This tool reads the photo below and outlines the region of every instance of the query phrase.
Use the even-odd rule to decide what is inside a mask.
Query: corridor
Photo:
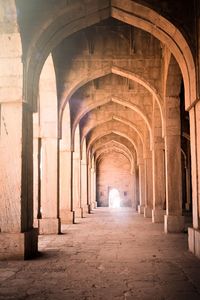
[[[76,224],[63,226],[63,234],[57,235],[47,235],[39,236],[39,243],[40,257],[34,260],[24,261],[8,261],[0,262],[0,300],[10,299],[59,300],[82,300],[97,299],[109,300],[116,299],[120,300],[137,299],[156,299],[160,300],[168,299],[173,300],[200,299],[200,261],[187,250],[187,234],[163,234],[163,224],[153,224],[150,219],[146,219],[129,208],[98,208],[85,218],[80,218]]]

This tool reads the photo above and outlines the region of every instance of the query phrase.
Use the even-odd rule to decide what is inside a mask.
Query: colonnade
[[[49,9],[52,19],[41,20],[42,24],[37,32],[37,24],[29,24],[26,29],[17,12],[17,1],[9,0],[9,5],[1,4],[3,18],[0,38],[3,46],[0,50],[1,71],[0,118],[0,196],[0,241],[3,246],[0,252],[0,258],[22,257],[29,258],[37,254],[38,234],[59,234],[62,230],[62,224],[72,223],[97,207],[96,188],[97,163],[95,146],[99,141],[99,146],[105,146],[106,137],[126,147],[123,149],[131,159],[132,169],[132,196],[138,204],[138,212],[154,222],[162,222],[165,233],[184,231],[184,218],[182,214],[181,128],[180,111],[180,83],[183,78],[185,110],[189,111],[191,156],[191,170],[187,168],[187,209],[192,205],[193,213],[193,226],[189,230],[189,249],[200,258],[200,186],[199,181],[200,167],[200,112],[198,78],[199,63],[181,31],[157,12],[144,5],[128,0],[126,8],[118,1],[106,1],[102,4],[97,0],[83,4],[77,0],[73,7],[59,8],[55,16]],[[110,55],[109,51],[115,49],[115,44],[109,44],[108,53],[98,52],[97,47],[88,53],[83,44],[83,53],[69,59],[71,66],[63,71],[60,65],[57,55],[62,52],[62,42],[73,34],[108,18],[114,19],[152,35],[159,44],[156,60],[143,57],[146,72],[141,71],[140,60],[136,68],[133,62],[135,58],[126,52],[127,48],[125,43],[123,58]],[[98,80],[107,76],[110,81],[126,82],[120,90],[107,89],[101,94],[98,89]],[[137,85],[138,98],[129,87],[130,82]],[[190,175],[192,175],[192,198],[190,201]],[[33,32],[24,34],[24,30],[32,28]],[[84,117],[90,112],[91,120]],[[34,38],[27,41],[28,35]],[[69,16],[72,23],[67,23]],[[74,12],[74,20],[70,10]],[[60,23],[60,14],[63,18]]]

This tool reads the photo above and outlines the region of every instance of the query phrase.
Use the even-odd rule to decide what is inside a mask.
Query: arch
[[[114,134],[121,136],[125,138],[131,143],[134,148],[136,152],[136,155],[137,159],[139,155],[138,151],[137,146],[133,140],[131,139],[126,135],[117,130],[112,130],[108,131],[104,134],[99,135],[99,136],[90,142],[87,147],[87,157],[88,157],[90,149],[95,142],[102,137],[103,137],[112,133],[116,133]]]
[[[100,165],[100,163],[104,158],[106,155],[112,153],[113,151],[122,155],[129,161],[130,165],[130,172],[131,174],[133,170],[133,166],[132,162],[125,152],[121,151],[118,151],[118,149],[112,148],[113,149],[109,149],[111,150],[106,152],[105,150],[105,153],[101,153],[98,158],[99,159],[95,161],[97,167],[99,163]]]
[[[74,122],[72,129],[72,144],[73,142],[74,131],[77,125],[86,113],[98,106],[99,107],[100,105],[100,107],[110,102],[113,102],[123,106],[125,106],[138,113],[142,118],[146,124],[147,125],[150,137],[150,144],[152,144],[152,131],[150,123],[150,121],[148,118],[138,106],[122,99],[114,97],[112,97],[110,101],[110,99],[106,99],[101,102],[99,102],[97,106],[97,104],[93,104],[87,108],[85,112]]]
[[[131,143],[131,142],[126,139],[126,138],[121,136],[114,133],[112,133],[102,137],[96,141],[96,142],[92,147],[91,151],[91,155],[95,155],[95,152],[105,144],[106,145],[113,142],[117,144],[122,147],[125,147],[130,154],[131,155],[132,155],[134,162],[136,154],[135,149]]]
[[[113,147],[117,148],[127,153],[127,154],[131,159],[131,161],[134,161],[133,153],[131,153],[131,152],[125,145],[118,142],[114,140],[111,140],[105,143],[102,143],[102,146],[98,147],[93,153],[94,157],[95,157],[95,161],[97,160],[98,156],[97,152],[101,151],[101,150],[103,151],[107,149]],[[106,149],[105,148],[106,146]]]
[[[135,137],[136,136],[132,135],[132,130],[129,129],[127,125],[123,125],[123,127],[121,122],[121,124],[117,121],[115,121],[111,119],[112,120],[102,123],[104,124],[99,124],[93,128],[89,135],[88,142],[88,146],[89,146],[91,141],[94,137],[95,136],[102,132],[105,132],[111,130],[118,130],[120,127],[120,132],[124,134],[130,138],[137,146],[138,151],[143,152],[142,146],[140,150],[140,145],[136,139],[135,141]]]
[[[64,97],[61,101],[59,113],[60,125],[61,128],[62,122],[62,115],[66,104],[75,92],[81,87],[87,83],[95,79],[102,77],[106,75],[113,74],[129,79],[138,83],[148,90],[155,99],[158,105],[160,112],[161,116],[162,128],[162,132],[164,132],[164,103],[162,98],[159,94],[157,90],[148,82],[140,76],[134,73],[119,67],[115,66],[106,66],[108,65],[102,66],[102,69],[98,70],[93,71],[95,72],[89,72],[87,78],[84,78],[80,81],[75,83],[71,88],[71,89],[66,92]]]
[[[96,152],[100,150],[102,148],[108,146],[108,148],[111,143],[111,145],[113,144],[117,147],[121,149],[123,148],[125,152],[126,151],[129,155],[130,156],[131,156],[134,161],[133,153],[131,153],[131,152],[127,146],[113,139],[104,143],[95,150],[93,151],[93,155],[96,155]]]
[[[27,86],[31,85],[26,94],[26,99],[30,99],[34,104],[34,93],[37,89],[40,72],[46,58],[52,50],[57,45],[65,38],[74,33],[80,30],[95,24],[102,20],[112,17],[121,21],[139,28],[148,32],[158,39],[170,49],[180,66],[183,77],[185,87],[186,103],[186,109],[193,104],[196,99],[196,71],[193,56],[190,48],[186,40],[183,35],[177,27],[164,17],[154,10],[142,4],[137,3],[136,1],[126,0],[126,6],[118,1],[113,0],[102,4],[97,0],[91,12],[90,7],[90,3],[84,3],[85,7],[78,4],[74,4],[73,10],[75,18],[73,20],[68,6],[57,15],[55,14],[50,20],[46,21],[44,32],[38,32],[38,35],[33,39],[33,43],[29,47],[27,59],[27,73],[28,77]]]
[[[93,127],[88,129],[88,131],[82,136],[82,140],[83,139],[94,129],[100,126],[100,125],[104,125],[106,123],[110,121],[115,120],[128,126],[136,132],[140,139],[140,141],[142,145],[143,150],[144,152],[144,140],[142,136],[140,131],[138,131],[137,127],[132,125],[132,123],[128,121],[127,121],[124,119],[113,116],[112,118],[106,119],[101,122],[95,123],[97,124]],[[82,141],[81,142],[82,144]]]
[[[113,146],[110,147],[106,149],[104,149],[97,155],[99,156],[95,157],[95,164],[97,165],[99,161],[100,161],[103,156],[114,151],[114,152],[119,153],[123,155],[129,160],[131,168],[131,172],[133,172],[134,166],[134,160],[133,162],[132,157],[129,156],[127,152],[117,147]]]
[[[129,161],[132,166],[132,161],[130,157],[126,152],[121,149],[117,147],[112,146],[106,149],[103,149],[98,155],[95,159],[95,163],[98,163],[98,158],[99,160],[101,156],[108,153],[112,152],[114,150],[116,152],[123,154]]]

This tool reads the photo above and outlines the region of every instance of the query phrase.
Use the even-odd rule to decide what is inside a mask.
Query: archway
[[[121,202],[120,194],[118,190],[119,189],[109,187],[109,207],[112,208],[120,208],[120,200]]]

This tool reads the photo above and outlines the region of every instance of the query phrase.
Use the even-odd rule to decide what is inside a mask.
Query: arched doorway
[[[119,191],[118,190],[118,189],[110,187],[109,188],[109,207],[112,208],[120,208],[121,205],[120,204],[121,200]]]

